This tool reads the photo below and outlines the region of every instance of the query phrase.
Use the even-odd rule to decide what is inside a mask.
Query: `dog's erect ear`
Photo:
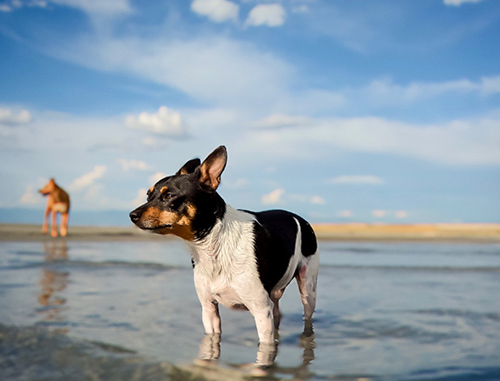
[[[217,189],[221,181],[221,175],[226,165],[227,159],[227,151],[225,146],[220,146],[212,152],[204,161],[201,165],[200,170],[200,181],[204,183],[210,187],[214,190]]]
[[[201,160],[197,158],[195,159],[189,160],[189,161],[185,163],[183,167],[175,174],[177,175],[183,175],[193,173],[196,169],[201,164]]]

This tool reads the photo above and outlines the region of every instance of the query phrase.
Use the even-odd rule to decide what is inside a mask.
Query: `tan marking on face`
[[[149,190],[151,193],[154,191],[154,184]]]
[[[140,221],[145,227],[149,228],[153,228],[160,225],[160,222],[159,217],[161,213],[161,210],[157,208],[153,207],[149,207],[142,215],[140,219]]]
[[[177,215],[179,219],[174,226],[173,233],[174,234],[186,240],[191,241],[194,239],[194,234],[192,230],[192,222],[194,217],[196,213],[196,207],[191,204],[187,204],[187,214],[181,216]]]
[[[196,207],[192,204],[188,204],[187,207],[188,216],[191,218],[189,219],[193,219],[197,211]]]
[[[190,241],[194,239],[194,234],[192,230],[192,220],[196,212],[196,208],[191,204],[187,206],[188,215],[181,215],[177,213],[162,210],[156,207],[150,207],[141,215],[141,224],[146,228],[153,229],[158,228],[157,233],[162,234],[173,234]],[[161,227],[165,225],[171,225],[171,227]]]
[[[163,193],[167,191],[168,189],[169,188],[165,186],[161,188],[160,193]]]

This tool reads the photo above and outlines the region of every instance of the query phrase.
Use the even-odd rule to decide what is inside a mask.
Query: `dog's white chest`
[[[253,276],[247,276],[254,271],[245,271],[242,267],[233,265],[230,271],[227,266],[220,264],[217,260],[210,264],[204,261],[197,264],[194,270],[195,284],[198,292],[223,305],[229,308],[245,308],[246,301],[245,298],[247,291],[260,286],[255,281]]]
[[[230,308],[241,308],[252,303],[253,295],[262,293],[264,289],[258,275],[256,260],[254,252],[254,245],[253,226],[254,218],[250,215],[227,206],[226,217],[213,228],[212,233],[201,242],[189,244],[195,266],[194,271],[196,288],[199,296],[204,299],[208,298]]]
[[[216,281],[210,288],[210,291],[214,300],[228,308],[246,308],[245,303],[234,288],[230,286],[225,286],[218,284]]]

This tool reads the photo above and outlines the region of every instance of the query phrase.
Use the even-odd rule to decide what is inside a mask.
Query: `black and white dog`
[[[130,213],[130,218],[139,228],[160,234],[174,234],[184,239],[190,248],[194,270],[195,287],[202,306],[202,319],[206,335],[222,333],[218,305],[249,310],[255,319],[260,343],[275,345],[275,331],[279,326],[280,318],[279,301],[289,283],[296,277],[304,309],[305,326],[312,330],[312,317],[316,302],[316,288],[319,265],[315,233],[309,223],[295,214],[280,210],[257,212],[237,210],[226,204],[216,191],[221,181],[221,175],[228,159],[225,146],[220,146],[207,157],[202,164],[198,158],[188,161],[175,175],[164,178],[151,187],[147,193],[147,202]]]

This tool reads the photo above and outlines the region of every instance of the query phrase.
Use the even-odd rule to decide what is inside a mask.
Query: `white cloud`
[[[31,205],[39,204],[41,199],[40,194],[39,196],[32,185],[28,185],[25,192],[20,199],[20,203],[22,204]]]
[[[224,180],[224,186],[231,189],[243,189],[248,187],[251,183],[250,179],[244,178],[237,178],[233,180],[232,179],[228,179]]]
[[[313,195],[313,196],[302,193],[287,193],[287,202],[308,204],[325,205],[327,201],[322,197],[317,195]],[[271,201],[276,199],[277,201],[272,203],[278,203],[282,201],[282,197],[286,192],[283,190],[277,189],[269,194],[264,196]]]
[[[161,106],[158,111],[158,112],[151,114],[147,112],[143,112],[136,116],[131,115],[126,118],[125,123],[128,127],[136,129],[143,130],[170,137],[181,138],[187,136],[187,130],[185,125],[179,112],[170,109],[165,106]]]
[[[127,13],[132,12],[127,0],[51,0],[9,0],[0,5],[0,11],[9,12],[25,7],[31,7],[46,8],[49,3],[80,9],[90,14],[108,14]]]
[[[408,212],[404,210],[399,210],[394,212],[396,218],[399,219],[404,219],[408,217]]]
[[[351,1],[315,1],[308,12],[301,18],[307,22],[307,30],[336,40],[348,48],[364,54],[380,54],[384,52],[397,52],[401,54],[430,54],[445,48],[449,49],[457,43],[473,36],[479,37],[478,31],[487,33],[487,26],[493,26],[498,18],[491,12],[482,14],[478,13],[471,14],[461,20],[456,19],[452,21],[457,15],[446,14],[446,9],[440,13],[438,17],[425,19],[420,12],[421,2],[393,2],[389,7],[387,2],[371,1],[363,2],[363,7],[355,6]],[[425,22],[425,28],[411,36],[399,32],[405,27],[416,21],[415,17]]]
[[[104,176],[107,170],[107,165],[96,165],[92,171],[83,175],[76,179],[67,187],[70,192],[78,192],[84,189],[90,187],[98,179]]]
[[[132,160],[122,159],[118,159],[119,163],[121,164],[124,171],[135,170],[133,169],[145,171],[144,170],[149,170],[149,166],[143,161],[136,160],[130,159]]]
[[[256,26],[263,26],[276,27],[284,25],[285,20],[286,12],[284,8],[279,4],[261,4],[253,8],[250,12],[246,22],[247,25]]]
[[[150,176],[149,179],[149,183],[154,184],[160,180],[168,176],[168,175],[162,172],[156,172],[156,173]]]
[[[310,160],[331,156],[332,150],[341,150],[356,152],[388,154],[416,158],[451,165],[469,165],[500,164],[500,118],[496,117],[480,119],[456,120],[440,124],[412,124],[390,119],[371,117],[362,118],[333,118],[317,119],[301,128],[289,128],[277,130],[263,130],[253,129],[243,144],[252,147],[253,155],[263,154],[281,157],[289,157]],[[245,153],[245,147],[239,147]]]
[[[147,189],[143,188],[141,188],[137,191],[137,195],[135,199],[130,202],[130,206],[132,207],[136,207],[145,203],[147,198]]]
[[[0,108],[0,124],[11,125],[15,125],[26,124],[31,122],[32,118],[30,112],[26,110],[15,111],[11,109],[5,108]]]
[[[262,203],[267,205],[280,203],[281,201],[282,196],[285,194],[285,190],[283,188],[279,188],[274,190],[268,194],[262,196]]]
[[[147,136],[142,139],[142,144],[146,150],[163,150],[167,149],[170,145],[169,142],[164,139],[160,139],[157,135],[152,135],[154,136]]]
[[[387,210],[372,210],[371,215],[376,218],[382,218],[389,217],[392,215],[397,219],[404,219],[408,217],[408,212],[404,210],[393,211]]]
[[[290,127],[299,127],[312,122],[310,118],[306,116],[293,116],[281,114],[277,113],[278,114],[273,114],[267,117],[255,122],[251,124],[251,127],[256,128],[266,128],[270,129]]]
[[[500,93],[500,75],[498,76],[482,77],[481,79],[480,88],[480,92],[485,95],[488,95]]]
[[[60,5],[67,6],[80,9],[91,14],[107,14],[128,13],[132,11],[128,3],[128,0],[60,0],[48,0],[48,2]]]
[[[371,213],[373,217],[379,218],[383,218],[387,216],[388,212],[389,211],[381,210],[373,210]]]
[[[450,6],[461,6],[462,4],[469,3],[478,3],[484,0],[443,0],[444,4]]]
[[[309,6],[307,5],[300,5],[292,7],[292,13],[307,13],[309,10]]]
[[[384,183],[382,179],[376,176],[372,175],[343,175],[334,178],[328,181],[329,183],[336,184],[364,185],[380,185]]]
[[[45,8],[47,5],[47,1],[39,0],[27,0],[23,1],[17,0],[9,0],[11,1],[6,1],[2,4],[0,4],[0,12],[11,12],[17,9],[19,9],[23,7],[36,7]]]
[[[385,78],[374,80],[367,86],[358,90],[347,90],[346,92],[353,98],[359,99],[360,96],[368,97],[371,101],[377,104],[387,104],[392,105],[404,102],[413,102],[451,94],[462,94],[475,93],[479,95],[486,96],[500,93],[500,76],[485,76],[476,81],[472,81],[468,79],[464,79],[442,82],[413,82],[406,85],[400,85],[393,82],[391,78]]]
[[[353,212],[350,210],[343,210],[338,212],[338,216],[342,218],[351,218],[353,216]]]
[[[137,132],[124,128],[123,115],[106,117],[89,117],[81,115],[72,115],[55,112],[47,111],[45,112],[38,112],[30,123],[29,128],[14,128],[4,127],[0,123],[0,147],[6,147],[10,144],[9,139],[16,142],[16,148],[38,151],[43,147],[43,152],[55,154],[61,150],[72,149],[75,153],[88,152],[96,153],[107,150],[131,152],[132,147],[137,148]],[[84,173],[86,169],[84,161],[80,160],[74,173]],[[64,136],[64,145],[60,143]],[[61,162],[62,166],[66,162]]]
[[[152,148],[154,148],[158,146],[158,140],[152,137],[145,137],[142,142],[144,146]]]
[[[326,204],[326,203],[325,199],[319,196],[313,196],[310,198],[310,202],[313,204],[322,205]]]
[[[200,15],[207,16],[211,20],[218,23],[228,21],[232,21],[237,22],[238,20],[239,6],[231,1],[223,0],[194,0],[191,5],[191,10],[196,13]]]
[[[80,44],[75,44],[75,49],[53,46],[51,50],[53,55],[95,69],[114,72],[123,72],[176,89],[198,100],[218,104],[218,108],[224,108],[245,105],[245,107],[267,107],[284,96],[284,88],[294,72],[288,63],[275,57],[273,53],[259,51],[253,44],[236,41],[223,37],[208,36],[191,39],[179,39],[171,40],[161,36],[157,39],[146,40],[131,38],[110,38],[105,36],[91,39],[99,43],[90,44],[84,41]]]

